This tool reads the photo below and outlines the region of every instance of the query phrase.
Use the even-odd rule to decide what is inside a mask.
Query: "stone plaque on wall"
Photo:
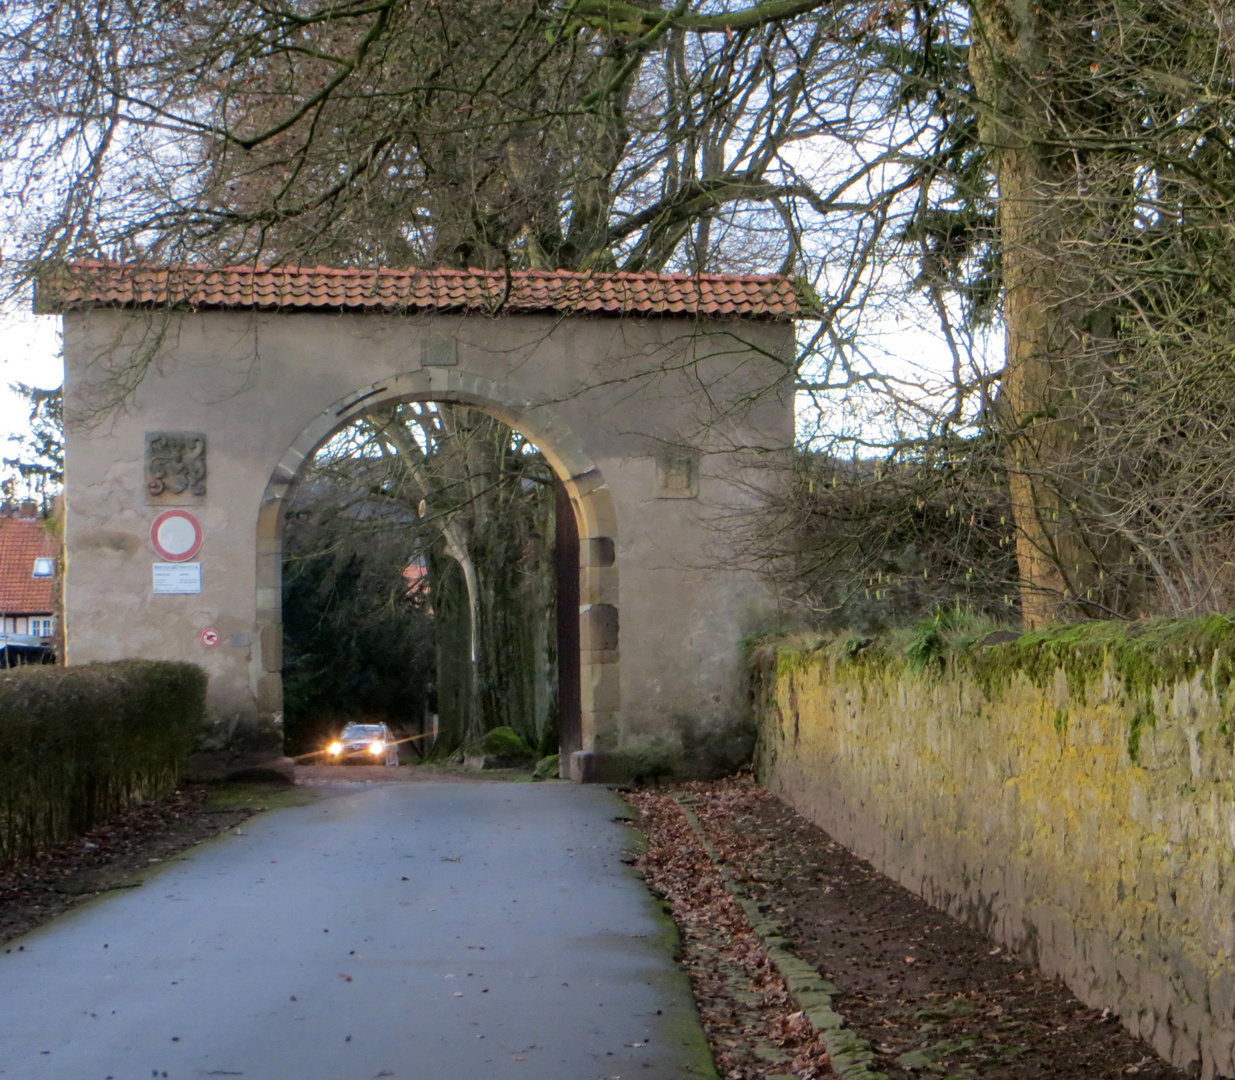
[[[145,439],[145,485],[147,502],[159,504],[190,504],[203,502],[207,493],[206,436],[199,432],[160,432],[146,432]]]
[[[458,353],[457,342],[451,338],[433,336],[421,341],[421,360],[422,366],[454,366],[458,364]]]
[[[690,450],[675,449],[663,452],[656,459],[656,498],[695,498],[698,494],[698,454]]]

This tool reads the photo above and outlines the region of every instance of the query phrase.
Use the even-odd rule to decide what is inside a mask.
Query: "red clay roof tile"
[[[41,280],[36,303],[40,310],[57,311],[96,306],[176,306],[235,309],[371,310],[385,312],[449,310],[485,313],[546,313],[620,315],[672,314],[695,317],[790,319],[800,314],[792,280],[781,277],[750,275],[611,274],[540,271],[427,270],[235,267],[213,269],[203,265],[162,266],[83,260]]]
[[[52,589],[53,578],[47,577],[33,578],[35,558],[55,558],[57,551],[57,541],[45,528],[42,520],[5,516],[0,518],[0,615],[51,614],[53,610]]]

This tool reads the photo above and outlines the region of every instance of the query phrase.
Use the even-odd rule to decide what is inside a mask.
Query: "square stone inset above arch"
[[[695,450],[676,448],[657,454],[656,461],[655,498],[680,498],[691,499],[698,497],[699,455]]]
[[[207,485],[206,435],[200,432],[153,431],[145,433],[145,494],[147,503],[167,505],[190,505],[203,503],[206,497]]]
[[[455,338],[438,336],[429,336],[421,341],[421,364],[425,367],[452,367],[458,365],[458,347]]]

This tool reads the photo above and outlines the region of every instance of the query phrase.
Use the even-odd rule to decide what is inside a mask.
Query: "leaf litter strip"
[[[826,1044],[796,1002],[747,911],[730,890],[690,812],[668,793],[644,790],[625,796],[640,812],[639,827],[647,837],[648,849],[636,862],[653,893],[667,902],[682,940],[682,956],[716,1066],[724,1080],[775,1080],[791,1076],[809,1080],[834,1076]]]
[[[727,879],[805,1013],[823,1033],[837,1077],[897,1077],[907,1080],[934,1072],[950,1078],[1111,1077],[1133,1074],[1158,1080],[1182,1080],[1186,1074],[1156,1056],[1148,1045],[1127,1032],[1114,1014],[1083,1006],[1061,983],[1031,968],[972,927],[958,922],[884,876],[790,809],[745,773],[720,782],[676,784],[671,790],[687,809],[722,876]],[[844,1021],[832,1010],[832,1000],[843,1002]]]

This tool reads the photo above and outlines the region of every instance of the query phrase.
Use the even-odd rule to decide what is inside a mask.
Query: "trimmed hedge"
[[[71,667],[26,666],[0,675],[0,867],[34,855],[37,851],[80,834],[120,810],[175,788],[204,721],[207,674],[193,663],[127,660]]]

